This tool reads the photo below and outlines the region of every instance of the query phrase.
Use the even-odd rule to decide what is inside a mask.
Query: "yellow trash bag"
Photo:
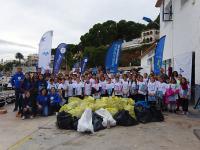
[[[130,105],[134,105],[135,103],[136,102],[132,99],[130,97],[127,101],[127,104]]]
[[[89,96],[87,97],[85,97],[83,101],[85,102],[94,103],[95,101],[95,99],[93,97]]]
[[[118,109],[116,108],[106,108],[107,111],[110,112],[110,113],[113,117],[118,111]]]
[[[134,118],[136,118],[134,110],[134,106],[130,105],[126,105],[124,108],[124,110],[130,111],[129,112],[129,114]]]
[[[70,97],[68,100],[68,104],[74,102],[78,102],[82,101],[80,98],[76,97]]]
[[[69,111],[68,105],[66,104],[62,106],[59,111],[60,112],[64,111],[65,112]]]
[[[77,107],[67,112],[70,114],[74,117],[76,117],[80,118],[83,113],[85,109],[82,109],[81,107]]]
[[[106,103],[104,99],[103,101],[101,100],[97,100],[95,104],[94,102],[94,111],[98,110],[102,108],[106,108],[107,106],[107,101]]]

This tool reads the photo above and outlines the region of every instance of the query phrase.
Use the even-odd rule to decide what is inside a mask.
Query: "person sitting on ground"
[[[41,90],[41,92],[37,97],[37,105],[39,113],[44,116],[48,116],[49,114],[49,102],[50,104],[49,99],[47,95],[47,90],[45,88]]]
[[[50,114],[52,114],[59,111],[59,108],[60,110],[62,100],[59,94],[57,93],[55,88],[53,87],[52,87],[49,96],[48,94],[48,98],[50,103],[50,110],[51,110]]]
[[[29,117],[30,115],[31,120],[33,118],[32,111],[32,99],[29,91],[26,91],[25,93],[25,97],[22,102],[22,120],[23,120]]]

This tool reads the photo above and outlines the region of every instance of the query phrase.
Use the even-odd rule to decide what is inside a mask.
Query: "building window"
[[[159,32],[157,31],[155,31],[155,34],[159,34]]]
[[[173,21],[173,5],[171,4],[173,4],[172,0],[170,0],[166,5],[164,0],[163,3],[163,13],[162,11],[163,17],[163,21]]]
[[[154,41],[153,40],[152,36],[151,38],[150,36],[150,42]]]
[[[154,32],[150,31],[150,35],[154,34],[152,33]]]

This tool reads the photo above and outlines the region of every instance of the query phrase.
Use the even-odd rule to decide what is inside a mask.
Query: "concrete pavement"
[[[4,115],[0,115],[0,150],[10,149],[15,150],[58,150],[81,150],[79,149],[86,150],[131,150],[135,149],[140,150],[172,150],[170,149],[179,150],[199,150],[200,146],[200,142],[197,137],[193,133],[193,129],[200,129],[200,122],[199,118],[188,117],[180,115],[172,114],[166,114],[165,117],[166,118],[165,122],[159,123],[140,124],[136,126],[130,127],[117,127],[109,129],[103,130],[92,135],[87,135],[78,133],[74,131],[70,131],[62,130],[57,129],[55,125],[56,118],[55,116],[47,117],[48,118],[39,117],[32,120],[22,120],[15,117],[15,113],[12,112],[12,106],[7,106],[8,110],[8,113]]]

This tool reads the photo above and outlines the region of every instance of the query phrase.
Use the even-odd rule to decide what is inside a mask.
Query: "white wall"
[[[196,69],[195,67],[196,75],[196,84],[200,84],[200,32],[200,0],[187,0],[189,1],[184,4],[186,5],[181,6],[181,0],[172,0],[173,4],[173,21],[169,22],[163,22],[162,19],[162,9],[163,7],[161,5],[161,13],[160,17],[161,23],[160,36],[166,35],[166,42],[164,52],[164,60],[169,59],[187,52],[195,51],[196,55],[196,63],[195,61]]]
[[[143,69],[141,71],[142,75],[144,73],[146,73],[150,74],[151,69],[153,69],[154,59],[153,60],[155,52],[154,51],[152,52],[153,51],[150,52],[141,58],[141,66]],[[152,64],[148,64],[148,59],[151,58],[153,59]]]

